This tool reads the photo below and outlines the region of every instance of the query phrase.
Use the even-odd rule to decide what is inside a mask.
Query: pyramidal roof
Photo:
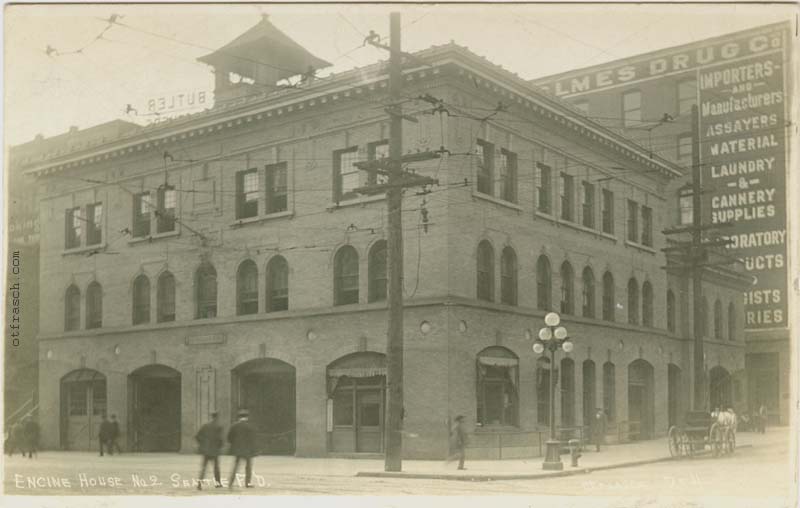
[[[311,67],[318,70],[332,65],[330,63],[312,54],[274,26],[269,20],[267,15],[262,15],[260,22],[235,39],[216,51],[198,58],[199,61],[215,66],[228,62],[243,61],[270,67],[288,76],[304,73]]]

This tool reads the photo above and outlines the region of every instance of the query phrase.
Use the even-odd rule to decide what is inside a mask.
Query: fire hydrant
[[[582,455],[580,452],[579,439],[571,439],[567,442],[570,449],[571,465],[573,467],[578,467],[578,460]]]

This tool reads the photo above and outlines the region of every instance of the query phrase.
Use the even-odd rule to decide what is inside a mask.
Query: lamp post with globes
[[[539,329],[538,338],[533,345],[533,351],[537,354],[542,354],[546,351],[550,351],[550,393],[549,414],[550,436],[546,444],[545,459],[542,466],[544,470],[563,470],[563,465],[560,458],[561,443],[556,437],[555,414],[555,354],[558,349],[562,349],[566,353],[570,353],[574,346],[568,335],[566,328],[560,325],[560,316],[554,312],[550,312],[545,317],[546,326]]]

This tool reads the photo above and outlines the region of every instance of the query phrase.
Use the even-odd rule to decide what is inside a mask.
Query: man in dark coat
[[[8,436],[5,445],[5,449],[8,456],[13,456],[14,451],[18,449],[24,452],[23,443],[24,438],[23,433],[23,428],[21,422],[15,422],[13,424],[8,432]]]
[[[255,429],[248,421],[249,414],[247,410],[240,410],[238,414],[238,421],[231,426],[228,433],[227,438],[230,445],[230,453],[235,456],[235,461],[230,478],[229,489],[233,487],[240,461],[245,461],[245,487],[252,488],[251,480],[252,474],[252,457],[256,455]]]
[[[118,441],[121,435],[120,425],[115,414],[111,414],[111,433],[109,445],[109,453],[112,454],[115,450],[118,454],[122,453],[120,445]]]
[[[597,408],[591,422],[591,431],[592,441],[596,447],[596,451],[599,452],[601,447],[604,443],[607,426],[607,419],[605,411],[601,408]]]
[[[465,422],[465,418],[463,415],[459,415],[454,418],[455,423],[452,428],[450,438],[451,450],[451,454],[447,461],[458,459],[458,470],[465,470],[464,466],[466,447],[468,440],[468,436]]]
[[[110,456],[114,453],[111,448],[111,441],[113,433],[113,427],[111,423],[105,414],[103,414],[102,421],[99,430],[99,434],[100,456],[104,456],[104,447]]]
[[[198,491],[202,489],[202,483],[204,479],[207,465],[209,462],[213,462],[213,469],[215,485],[218,488],[222,486],[220,476],[219,457],[223,444],[222,433],[223,429],[218,422],[218,412],[211,412],[211,420],[200,428],[195,437],[198,443],[198,451],[203,457],[202,464],[197,487]]]
[[[38,423],[34,420],[32,416],[29,416],[24,419],[23,430],[24,442],[23,457],[27,451],[28,458],[32,458],[34,454],[38,453],[38,448],[40,436],[40,431]]]

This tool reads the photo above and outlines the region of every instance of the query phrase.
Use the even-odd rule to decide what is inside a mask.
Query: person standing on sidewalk
[[[448,458],[448,463],[458,457],[458,470],[465,470],[464,464],[465,458],[465,451],[468,440],[464,415],[457,415],[454,420],[455,422],[451,430],[450,441],[451,454]]]
[[[591,422],[591,430],[592,441],[596,447],[596,451],[600,453],[601,445],[605,445],[604,441],[607,428],[607,418],[605,412],[602,408],[597,408]]]
[[[221,426],[218,422],[218,412],[211,412],[211,421],[204,424],[199,430],[195,437],[198,443],[199,452],[203,458],[197,489],[201,491],[207,466],[209,462],[213,462],[213,470],[215,485],[216,489],[222,487],[219,463],[219,455],[223,445],[223,441],[222,436],[223,430]]]
[[[119,440],[121,435],[120,425],[115,414],[112,414],[111,417],[110,428],[111,426],[110,433],[108,449],[109,449],[109,454],[113,454],[115,451],[119,454],[123,453],[119,444]]]
[[[24,421],[23,433],[24,437],[23,457],[27,451],[28,458],[32,459],[34,454],[37,454],[40,436],[40,429],[38,424],[32,416],[27,416]]]
[[[758,414],[759,429],[760,433],[764,434],[765,432],[767,421],[767,409],[765,404],[761,404]]]
[[[104,457],[104,447],[108,454],[113,456],[113,451],[111,448],[111,437],[113,433],[113,428],[111,423],[108,419],[106,414],[104,413],[102,417],[102,421],[99,428],[99,434],[98,436],[100,448],[99,455]]]
[[[248,420],[249,415],[248,411],[243,409],[239,411],[238,416],[239,420],[230,427],[227,437],[230,447],[230,453],[236,457],[230,478],[229,488],[232,489],[233,487],[240,461],[245,461],[245,488],[252,488],[251,480],[252,474],[252,457],[256,455],[255,430]]]

